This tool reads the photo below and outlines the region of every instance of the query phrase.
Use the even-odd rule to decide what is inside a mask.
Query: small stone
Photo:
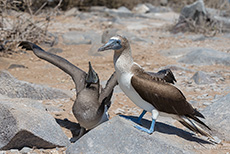
[[[204,102],[203,105],[208,106],[212,104],[211,102]]]
[[[117,115],[124,114],[125,112],[126,111],[120,108],[118,108],[113,112]]]
[[[78,8],[74,7],[75,8],[72,8],[69,10],[65,12],[65,15],[66,17],[75,16],[78,14],[79,14],[79,12]]]
[[[24,148],[20,150],[20,153],[23,154],[27,154],[32,151],[32,149],[28,147],[22,147]]]
[[[17,64],[16,64],[12,64],[7,68],[9,69],[22,68],[29,68],[23,65]]]
[[[19,154],[19,153],[18,149],[12,149],[9,151],[13,154]]]
[[[150,12],[150,11],[149,7],[144,4],[139,4],[135,7],[134,7],[132,11],[135,13],[142,14],[144,14]]]

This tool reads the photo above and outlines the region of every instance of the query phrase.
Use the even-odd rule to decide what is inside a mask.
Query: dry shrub
[[[217,34],[218,33],[230,31],[230,28],[226,29],[228,26],[223,21],[217,20],[217,19],[213,17],[213,13],[208,13],[210,12],[204,11],[207,9],[202,9],[202,11],[198,9],[198,5],[199,3],[199,8],[203,8],[207,7],[207,5],[201,2],[195,2],[197,3],[193,3],[192,7],[190,4],[189,11],[187,7],[184,7],[181,12],[180,16],[177,23],[172,26],[169,30],[174,33],[183,32],[188,32],[201,33],[207,36],[213,36]],[[229,4],[228,0],[222,0],[217,2],[213,0],[211,0],[207,2],[209,6],[216,7],[220,7],[218,12],[227,12],[229,8]],[[223,16],[223,13],[220,14]],[[226,9],[225,10],[225,11],[222,10]]]
[[[21,1],[13,1],[1,0],[0,3],[1,7],[0,22],[0,53],[1,55],[5,55],[14,52],[17,45],[20,41],[30,41],[36,43],[46,42],[50,42],[50,43],[54,42],[54,37],[48,34],[47,30],[51,19],[51,14],[46,14],[45,17],[38,17],[33,14],[37,14],[40,9],[36,11],[32,11],[31,7],[30,9],[31,4],[27,3],[21,3]],[[19,12],[21,8],[26,5],[26,6],[28,6],[23,8],[30,10],[30,15],[29,13]]]

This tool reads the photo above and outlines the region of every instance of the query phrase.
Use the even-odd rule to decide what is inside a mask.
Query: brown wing
[[[100,94],[99,101],[100,102],[105,104],[103,105],[107,105],[108,109],[111,105],[111,99],[113,92],[114,87],[118,84],[116,77],[116,72],[114,72],[110,77],[106,84],[105,88],[103,88]]]
[[[186,99],[180,90],[175,87],[174,86],[167,83],[161,79],[156,77],[153,77],[147,73],[146,73],[142,71],[136,71],[135,75],[131,78],[131,83],[133,87],[142,98],[143,99],[148,102],[152,104],[158,111],[164,112],[172,114],[185,115],[194,115],[195,111],[193,107],[186,101]]]
[[[76,86],[76,88],[77,92],[81,91],[84,88],[85,84],[85,79],[86,73],[82,70],[71,63],[65,59],[57,55],[55,55],[51,53],[44,51],[43,49],[36,45],[30,42],[24,41],[23,41],[18,45],[22,47],[22,49],[31,50],[33,51],[36,56],[56,66],[71,76]]]
[[[174,76],[174,75],[170,69],[165,69],[161,70],[156,73],[152,72],[149,72],[147,73],[154,77],[157,77],[166,81],[166,82],[174,84],[174,82],[177,82]]]

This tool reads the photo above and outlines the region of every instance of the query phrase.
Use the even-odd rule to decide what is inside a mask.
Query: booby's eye
[[[121,44],[121,41],[119,40],[115,41],[119,44]]]

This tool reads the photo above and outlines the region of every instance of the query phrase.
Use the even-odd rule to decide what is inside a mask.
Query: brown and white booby
[[[150,134],[153,133],[156,119],[160,115],[165,116],[169,116],[177,120],[185,126],[194,132],[199,133],[205,136],[212,138],[211,135],[203,130],[198,124],[191,120],[192,119],[209,129],[211,129],[197,117],[204,118],[202,114],[195,109],[187,102],[185,97],[181,91],[171,84],[164,79],[147,72],[133,60],[131,49],[128,41],[125,37],[117,35],[113,37],[104,45],[97,50],[99,51],[110,50],[114,50],[114,55],[113,60],[116,73],[117,80],[120,87],[127,96],[138,106],[144,110],[136,122],[139,122],[146,112],[146,111],[152,113],[152,122],[149,130],[139,125],[135,126],[137,128]]]
[[[117,85],[117,81],[115,75],[115,71],[111,76],[106,85],[104,89],[100,84],[99,78],[97,74],[93,69],[89,61],[89,69],[88,73],[85,72],[71,63],[65,59],[61,57],[45,51],[38,46],[30,42],[23,41],[18,45],[27,50],[32,50],[36,56],[56,66],[71,76],[75,84],[76,88],[76,99],[73,105],[72,110],[75,117],[78,121],[81,127],[79,135],[71,138],[71,142],[74,142],[82,136],[86,131],[91,129],[108,120],[108,115],[107,111],[111,104],[111,99],[113,92],[113,88]]]

